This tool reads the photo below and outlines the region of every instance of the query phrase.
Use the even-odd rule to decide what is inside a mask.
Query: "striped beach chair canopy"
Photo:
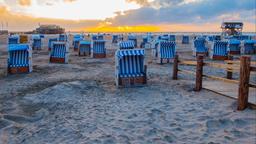
[[[189,44],[189,36],[185,35],[183,35],[182,38],[182,44]]]
[[[228,51],[228,41],[215,41],[213,45],[212,50],[213,55],[218,56],[227,56],[228,54],[227,49]]]
[[[119,43],[119,49],[134,49],[135,48],[135,44],[134,41],[123,41]]]
[[[116,53],[116,58],[118,62],[117,62],[119,67],[118,68],[117,72],[119,77],[136,77],[145,76],[144,63],[144,59],[145,51],[140,49],[134,49],[130,50],[118,50]]]
[[[174,35],[169,35],[169,40],[175,42],[176,40],[176,36]]]

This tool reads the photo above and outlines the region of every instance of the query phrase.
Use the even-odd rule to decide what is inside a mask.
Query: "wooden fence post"
[[[197,60],[196,75],[196,82],[195,91],[200,91],[202,89],[202,85],[203,71],[203,67],[204,63],[203,60],[204,56],[203,55],[199,55],[197,56]]]
[[[250,62],[251,60],[249,56],[242,56],[240,59],[240,78],[239,82],[238,99],[238,108],[236,109],[240,110],[244,110],[247,107],[248,101],[249,88],[250,72]]]
[[[232,79],[233,73],[230,71],[229,70],[231,69],[227,68],[227,79]],[[228,56],[228,60],[233,60],[233,56]],[[228,66],[232,66],[232,63],[228,63],[227,62]]]
[[[179,59],[178,61],[179,57],[178,55],[175,55],[174,59],[173,70],[173,80],[177,80],[178,78],[178,65]]]

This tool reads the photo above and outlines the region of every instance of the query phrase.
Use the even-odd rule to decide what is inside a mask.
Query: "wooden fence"
[[[256,88],[256,84],[251,84],[250,81],[250,76],[251,72],[256,72],[256,67],[250,65],[256,65],[256,62],[251,62],[251,58],[248,56],[242,56],[240,57],[240,61],[233,61],[233,57],[231,55],[228,60],[224,63],[204,62],[204,56],[202,55],[197,56],[197,60],[196,61],[186,60],[179,60],[179,58],[177,54],[174,59],[173,70],[173,80],[177,80],[178,78],[178,72],[195,75],[196,77],[195,87],[194,89],[195,91],[199,91],[202,89],[202,85],[203,77],[206,77],[211,79],[218,80],[239,85],[238,92],[238,105],[237,109],[240,110],[244,110],[248,106],[248,102],[249,88],[250,87]],[[225,69],[227,73],[225,78],[209,75],[207,75],[203,74],[203,67],[205,66],[209,66],[211,67]],[[178,68],[179,64],[185,65],[196,66],[196,72],[186,70],[182,70]],[[238,72],[240,76],[239,75],[239,80],[232,80],[233,72]]]

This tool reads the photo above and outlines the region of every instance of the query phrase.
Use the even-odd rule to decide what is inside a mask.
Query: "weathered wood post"
[[[197,60],[196,75],[196,85],[194,90],[196,91],[200,91],[202,89],[202,85],[203,71],[203,67],[204,63],[203,60],[204,56],[203,55],[199,55],[197,56]]]
[[[248,101],[249,88],[250,72],[250,64],[251,58],[248,56],[242,56],[240,59],[240,78],[239,82],[238,99],[238,108],[236,109],[240,110],[244,110],[247,107]]]
[[[178,61],[179,57],[178,55],[175,55],[174,59],[173,70],[173,80],[177,80],[178,78],[178,63],[179,59]]]
[[[229,71],[233,69],[227,68],[227,79],[232,79],[233,74],[232,71]],[[233,60],[233,56],[228,56],[228,60]],[[229,62],[227,63],[230,68],[232,66],[232,62]]]

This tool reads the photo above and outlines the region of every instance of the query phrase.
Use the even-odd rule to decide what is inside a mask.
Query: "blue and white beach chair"
[[[32,35],[31,39],[32,41],[32,49],[35,50],[41,50],[42,48],[42,43],[40,35]]]
[[[103,40],[95,40],[97,41],[93,41],[93,45],[92,52],[93,58],[105,58],[106,56],[106,52],[105,41]]]
[[[200,54],[200,55],[204,55],[204,56],[208,55],[208,49],[206,45],[206,40],[204,38],[200,37],[199,37],[195,39],[193,43],[193,55],[196,56]]]
[[[243,53],[246,54],[256,54],[256,40],[245,40],[244,43]]]
[[[189,44],[189,36],[182,36],[182,44]]]
[[[119,39],[118,35],[113,35],[112,38],[112,43],[118,43],[118,37]]]
[[[79,56],[90,56],[91,54],[91,42],[89,41],[80,41],[79,48]]]
[[[8,37],[8,44],[19,44],[20,39],[19,35],[12,35]]]
[[[50,54],[50,62],[53,63],[68,63],[69,53],[69,47],[67,42],[53,42],[52,46],[53,44]]]
[[[97,37],[97,40],[104,40],[104,35],[103,34],[99,34]]]
[[[228,53],[232,55],[239,54],[241,53],[241,47],[240,46],[241,42],[239,40],[235,39],[230,39],[228,45]]]
[[[120,50],[116,51],[115,55],[116,71],[115,69],[116,81],[116,85],[119,86],[124,86],[137,85],[146,84],[147,82],[147,68],[145,64],[145,51],[142,49],[131,49],[129,50]]]
[[[210,58],[214,60],[227,60],[228,58],[228,42],[226,41],[215,41],[212,45],[211,49],[210,50]]]
[[[122,49],[134,49],[135,48],[135,44],[134,41],[123,41],[119,43],[119,47],[120,51]]]
[[[29,44],[10,44],[8,47],[8,67],[7,65],[8,73],[10,74],[23,73],[27,73],[32,72],[32,50]]]
[[[48,51],[51,51],[53,44],[53,42],[57,42],[58,40],[58,38],[50,38],[48,42]]]
[[[157,61],[157,63],[161,63],[162,65],[163,61],[164,59],[165,61],[166,59],[167,63],[172,59],[173,59],[176,53],[176,44],[175,42],[165,41],[158,41],[160,42],[156,45],[156,49],[153,49],[153,55]]]

